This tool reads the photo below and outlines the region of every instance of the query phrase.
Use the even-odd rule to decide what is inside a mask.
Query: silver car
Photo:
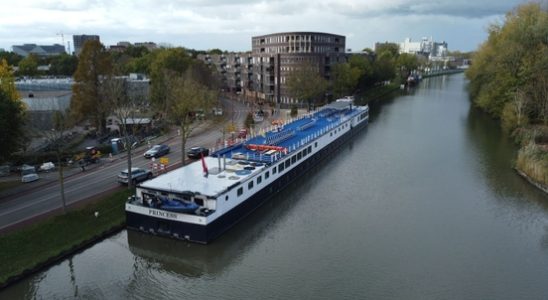
[[[131,169],[132,181],[133,185],[137,184],[136,183],[144,181],[149,179],[153,177],[153,173],[149,170],[141,168],[133,168]],[[117,177],[117,181],[121,184],[128,184],[128,169],[126,169],[121,172]]]

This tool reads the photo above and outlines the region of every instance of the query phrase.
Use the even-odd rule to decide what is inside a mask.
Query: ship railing
[[[261,153],[246,153],[245,156],[245,160],[250,161],[260,162],[267,163],[272,163],[280,159],[283,155],[283,153],[277,151],[277,152],[271,154]],[[239,160],[243,157],[239,156],[238,158]]]
[[[312,119],[311,118],[308,122],[302,125],[297,128],[298,131],[303,131],[315,125],[316,121],[317,120]]]
[[[291,131],[285,131],[271,135],[266,137],[266,144],[271,145],[276,145],[294,136],[295,135],[295,131],[293,130]]]

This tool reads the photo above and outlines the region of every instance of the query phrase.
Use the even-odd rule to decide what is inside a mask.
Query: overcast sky
[[[149,41],[202,50],[217,48],[232,51],[245,51],[251,49],[251,37],[270,33],[292,31],[309,31],[333,33],[346,36],[346,47],[356,51],[368,47],[373,48],[375,42],[402,42],[407,36],[414,41],[430,36],[436,41],[446,41],[450,50],[472,51],[487,38],[486,30],[490,23],[503,22],[505,13],[526,1],[519,0],[294,0],[272,0],[266,1],[244,0],[77,0],[1,0],[0,21],[0,48],[11,51],[11,46],[25,43],[50,44],[70,41],[72,50],[72,34],[97,34],[107,47],[121,41],[140,42]]]

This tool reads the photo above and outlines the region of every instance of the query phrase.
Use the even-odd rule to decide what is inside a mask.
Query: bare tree
[[[125,78],[117,77],[107,77],[101,84],[101,95],[106,100],[103,102],[108,103],[111,110],[110,114],[117,119],[119,127],[119,131],[122,138],[122,142],[127,153],[128,183],[128,189],[132,189],[135,184],[132,175],[132,158],[135,139],[137,128],[143,122],[144,118],[139,117],[141,114],[139,108],[143,107],[144,97],[129,92],[129,87]]]
[[[60,186],[60,192],[63,211],[66,214],[66,200],[64,184],[64,173],[63,158],[65,151],[66,140],[65,137],[69,134],[68,131],[72,126],[72,122],[70,118],[70,114],[68,110],[53,110],[51,129],[42,130],[41,134],[45,139],[48,144],[50,149],[55,153],[58,167],[58,178]],[[52,101],[49,108],[52,109],[55,105]],[[36,127],[32,130],[38,131]]]
[[[522,126],[524,122],[526,122],[527,115],[528,111],[528,106],[529,102],[527,96],[524,92],[519,89],[515,92],[512,103],[512,105],[516,118],[517,126]]]

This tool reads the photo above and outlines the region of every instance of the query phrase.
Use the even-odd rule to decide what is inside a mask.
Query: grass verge
[[[0,182],[0,192],[5,190],[13,188],[22,184],[23,183],[19,180],[14,180],[12,181],[8,181]]]
[[[0,237],[0,287],[4,286],[14,278],[30,273],[80,249],[91,241],[99,239],[112,229],[123,225],[125,221],[125,213],[124,204],[131,192],[124,190],[114,193],[81,209],[70,211],[65,214],[53,217],[16,232],[9,233]],[[95,212],[100,214],[95,218]]]

